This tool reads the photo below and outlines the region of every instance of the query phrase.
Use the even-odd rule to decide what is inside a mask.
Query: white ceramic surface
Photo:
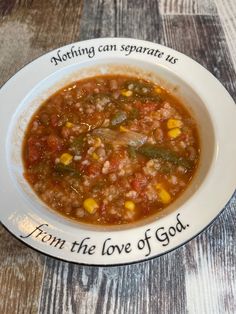
[[[185,55],[166,47],[145,41],[123,38],[104,38],[75,43],[59,48],[46,54],[27,65],[11,78],[1,89],[0,121],[1,125],[0,144],[1,161],[0,166],[0,174],[1,220],[4,226],[18,238],[37,250],[55,257],[74,262],[93,265],[112,265],[136,262],[160,255],[177,247],[195,236],[213,221],[223,208],[233,193],[236,185],[236,147],[233,135],[236,134],[236,108],[233,100],[216,78],[200,65]],[[22,173],[21,146],[25,129],[31,116],[41,103],[51,94],[63,86],[81,78],[104,73],[122,73],[142,76],[162,85],[182,100],[195,117],[198,123],[202,150],[199,168],[191,184],[182,196],[167,209],[159,219],[151,218],[140,223],[119,228],[96,227],[83,225],[65,219],[48,208],[37,197],[24,179]]]

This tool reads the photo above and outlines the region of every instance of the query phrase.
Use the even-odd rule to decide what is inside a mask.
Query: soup
[[[174,201],[187,187],[193,176],[198,164],[200,153],[199,141],[196,123],[182,103],[162,87],[148,81],[139,78],[122,75],[100,75],[75,82],[58,91],[45,101],[33,116],[26,130],[23,145],[24,176],[40,199],[55,211],[79,222],[106,225],[115,225],[131,223],[152,215],[157,214]]]

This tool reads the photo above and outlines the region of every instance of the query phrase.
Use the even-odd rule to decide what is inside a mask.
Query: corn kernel
[[[167,125],[168,129],[179,128],[181,127],[183,123],[182,122],[181,120],[170,118],[169,120],[168,118]]]
[[[161,94],[162,90],[158,87],[156,87],[155,90],[156,93]]]
[[[95,137],[94,147],[96,147],[96,148],[101,146],[102,142],[100,138],[98,136],[96,139]]]
[[[156,187],[157,193],[160,199],[163,204],[167,204],[171,201],[171,197],[167,190],[163,188],[161,184],[156,184],[155,189]]]
[[[133,92],[130,90],[122,90],[121,93],[122,95],[128,97],[132,96]]]
[[[72,161],[73,157],[71,154],[67,153],[63,153],[60,158],[60,162],[65,165],[69,165]]]
[[[95,213],[99,206],[98,205],[96,201],[92,198],[88,198],[84,200],[83,205],[85,210],[91,214]]]
[[[130,131],[128,129],[122,126],[119,127],[120,132],[125,132]]]
[[[168,136],[172,138],[176,138],[177,137],[181,134],[181,130],[178,128],[174,128],[168,131]]]
[[[74,124],[68,121],[67,121],[65,125],[67,128],[71,128],[75,125]]]
[[[99,158],[99,157],[94,151],[92,154],[93,159],[98,160]]]
[[[133,210],[135,209],[135,203],[132,201],[125,201],[124,205],[126,209]]]

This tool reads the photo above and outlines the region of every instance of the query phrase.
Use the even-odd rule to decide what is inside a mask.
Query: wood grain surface
[[[63,262],[43,255],[29,248],[17,240],[0,225],[0,314],[31,313],[83,313],[126,313],[134,314],[153,313],[188,313],[211,314],[236,313],[236,226],[235,222],[236,210],[236,193],[222,213],[208,229],[182,247],[168,254],[152,260],[138,264],[116,267],[90,267]],[[0,83],[2,84],[23,66],[35,58],[56,47],[75,41],[98,37],[113,36],[133,37],[160,43],[178,50],[190,56],[211,71],[222,83],[236,101],[236,2],[232,0],[146,0],[108,0],[72,1],[0,0],[0,66],[1,72]]]

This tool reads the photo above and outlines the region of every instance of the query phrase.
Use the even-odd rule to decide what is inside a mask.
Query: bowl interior
[[[92,76],[104,74],[124,74],[132,76],[138,76],[152,81],[162,86],[167,89],[181,101],[197,122],[200,140],[201,153],[199,165],[194,177],[189,186],[181,196],[169,206],[162,211],[161,215],[165,216],[179,208],[191,198],[202,185],[208,174],[215,155],[216,147],[216,139],[213,124],[206,105],[193,89],[189,83],[184,81],[169,69],[163,66],[137,60],[119,58],[112,58],[104,60],[95,60],[78,64],[74,64],[57,71],[43,80],[28,93],[18,106],[11,120],[8,132],[7,141],[7,157],[8,169],[16,188],[28,204],[29,208],[49,222],[67,224],[74,226],[88,229],[93,228],[97,230],[113,230],[131,228],[152,222],[154,220],[158,218],[155,215],[135,223],[121,226],[96,226],[77,223],[62,216],[47,207],[37,196],[23,177],[23,167],[21,151],[24,134],[31,117],[40,105],[52,94],[62,87],[80,79]],[[160,212],[158,216],[160,219]]]

